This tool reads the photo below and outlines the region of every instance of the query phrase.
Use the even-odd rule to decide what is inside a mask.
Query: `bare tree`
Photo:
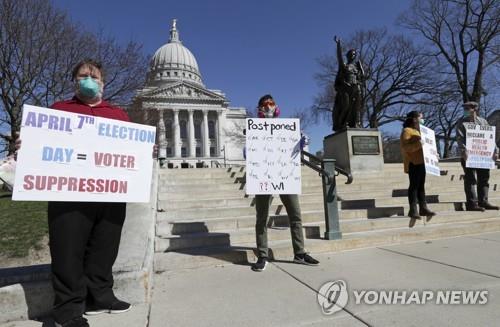
[[[475,101],[479,102],[485,91],[483,84],[484,73],[487,68],[492,68],[498,70],[498,64],[500,57],[500,1],[496,0],[414,0],[410,9],[400,17],[400,25],[416,31],[430,43],[428,54],[437,57],[446,63],[448,69],[442,73],[452,74],[456,87],[460,90],[463,102],[470,101]]]
[[[408,110],[407,105],[419,103],[421,95],[431,91],[430,83],[427,72],[427,59],[415,47],[411,41],[401,35],[388,35],[386,28],[367,31],[358,31],[348,40],[346,49],[351,48],[357,49],[360,59],[364,65],[366,80],[364,93],[365,113],[363,120],[364,125],[375,128],[400,119],[404,112]],[[318,60],[321,71],[314,76],[322,90],[314,100],[313,111],[316,117],[331,114],[335,96],[334,83],[337,72],[337,58],[332,55],[323,57]]]
[[[10,153],[14,150],[13,141],[20,128],[22,106],[27,103],[46,107],[56,101],[69,97],[74,91],[74,85],[71,79],[71,71],[75,64],[85,58],[92,58],[101,61],[106,70],[105,87],[105,98],[122,105],[128,103],[134,90],[141,86],[146,75],[147,63],[146,57],[141,53],[141,45],[131,42],[122,48],[114,39],[104,37],[102,33],[94,34],[89,32],[72,22],[63,11],[54,8],[48,0],[0,0],[0,132],[0,139],[5,147],[2,152],[6,151]]]

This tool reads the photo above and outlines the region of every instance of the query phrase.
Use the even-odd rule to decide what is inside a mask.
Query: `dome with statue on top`
[[[159,48],[154,55],[151,61],[149,76],[148,75],[149,82],[156,83],[164,83],[176,82],[181,80],[200,85],[203,85],[201,77],[196,59],[189,49],[182,45],[176,25],[176,20],[174,18],[170,32],[170,38],[168,43]]]

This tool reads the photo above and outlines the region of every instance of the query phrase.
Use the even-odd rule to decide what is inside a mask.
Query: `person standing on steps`
[[[126,214],[126,203],[90,202],[57,202],[53,201],[48,203],[49,242],[51,257],[52,284],[55,296],[52,314],[56,327],[89,327],[88,321],[82,315],[94,315],[102,313],[121,313],[130,310],[130,304],[117,298],[113,291],[113,281],[112,268],[118,253],[122,228]],[[72,99],[53,103],[52,109],[129,122],[129,117],[125,111],[108,103],[103,99],[104,79],[104,72],[100,63],[90,59],[86,59],[77,64],[71,73],[75,88],[75,94]],[[20,138],[16,143],[16,149],[22,148]]]
[[[299,198],[297,194],[280,194],[280,198],[286,209],[289,220],[294,256],[293,260],[295,263],[315,266],[319,265],[319,261],[313,258],[305,252],[304,245],[304,238],[302,226],[300,205],[299,204]],[[258,258],[252,267],[253,271],[264,271],[268,263],[268,251],[267,224],[272,196],[269,193],[264,195],[255,195],[256,217],[256,223],[255,227]],[[276,118],[280,116],[280,111],[275,102],[272,96],[268,94],[261,97],[258,102],[258,118]],[[303,139],[300,144],[303,145]]]
[[[426,172],[420,133],[419,126],[424,124],[423,115],[417,111],[410,111],[407,115],[400,138],[400,144],[404,162],[404,172],[408,174],[409,178],[408,199],[409,203],[409,207],[408,217],[419,220],[422,216],[431,217],[436,214],[428,209],[425,196],[425,184]],[[417,210],[417,202],[419,206],[419,210]]]
[[[500,210],[498,206],[489,203],[488,198],[490,169],[468,168],[466,166],[467,157],[466,142],[466,129],[464,123],[473,123],[477,125],[489,126],[488,122],[483,118],[478,116],[478,103],[470,101],[463,104],[464,112],[463,118],[458,120],[456,130],[456,136],[459,149],[461,156],[461,162],[464,172],[464,188],[466,196],[466,211]],[[498,159],[498,148],[495,148],[493,156],[494,161]]]

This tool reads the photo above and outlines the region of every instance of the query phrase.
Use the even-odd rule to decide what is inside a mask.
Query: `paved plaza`
[[[119,315],[100,315],[89,319],[91,326],[148,326],[152,327],[175,326],[391,326],[495,326],[500,319],[500,232],[406,244],[371,248],[316,256],[322,261],[319,267],[303,266],[284,261],[272,262],[263,273],[252,272],[249,265],[227,265],[161,273],[155,275],[151,307],[144,305],[135,307],[130,312]],[[367,291],[434,291],[459,291],[463,290],[488,291],[486,305],[436,304],[435,299],[425,304],[356,304],[354,292]],[[331,315],[324,315],[317,300],[317,292],[325,282],[343,280],[347,283],[349,301],[344,309]],[[50,322],[25,321],[5,323],[1,327],[53,326]]]

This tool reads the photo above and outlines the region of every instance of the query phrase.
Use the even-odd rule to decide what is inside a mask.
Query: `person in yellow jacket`
[[[432,217],[436,214],[428,209],[425,196],[425,183],[426,173],[419,126],[424,123],[423,115],[417,111],[411,111],[408,115],[403,125],[403,129],[400,138],[400,145],[404,163],[404,170],[409,176],[408,200],[410,209],[409,209],[408,217],[418,219],[422,216]],[[417,202],[418,200],[419,210],[417,210]]]

